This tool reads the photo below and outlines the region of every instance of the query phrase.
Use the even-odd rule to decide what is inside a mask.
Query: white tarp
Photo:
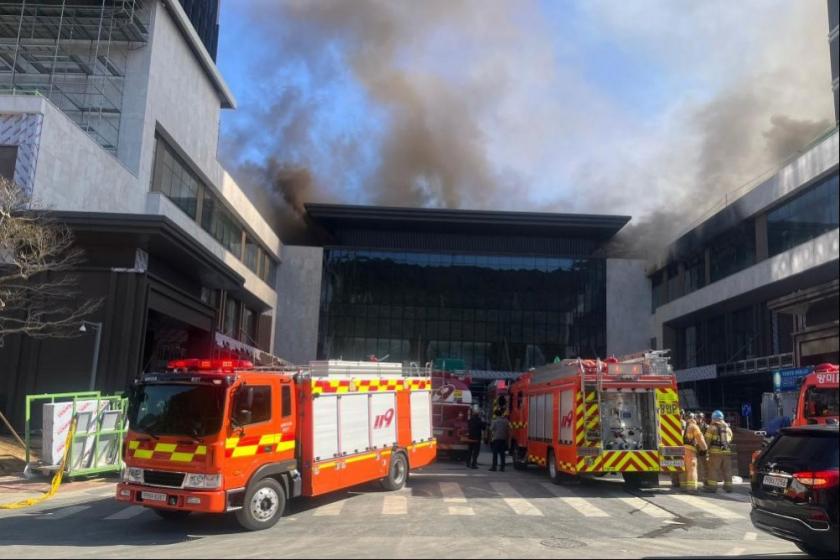
[[[397,422],[397,418],[394,393],[370,393],[370,416],[371,436],[372,446],[376,448],[390,447],[396,443],[397,439],[396,434]]]
[[[338,442],[338,400],[336,395],[323,395],[313,400],[313,460],[320,460],[331,459],[339,454]]]
[[[43,404],[43,422],[42,459],[46,464],[53,465],[59,464],[64,453],[67,435],[73,416],[73,401]],[[77,415],[89,412],[94,412],[97,406],[97,399],[76,401],[76,407],[75,411]],[[99,413],[108,407],[110,401],[104,400],[99,400]],[[77,426],[77,432],[87,432],[88,428],[86,423],[85,427]],[[95,421],[89,430],[95,430]],[[96,419],[91,417],[88,422]],[[81,438],[83,442],[85,438]]]
[[[351,454],[363,452],[370,448],[368,394],[343,394],[338,397],[340,412],[340,453],[345,454]]]
[[[423,441],[431,438],[431,399],[429,391],[411,391],[410,396],[411,420],[411,439],[416,442]]]

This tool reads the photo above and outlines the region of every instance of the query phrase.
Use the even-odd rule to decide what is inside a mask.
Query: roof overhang
[[[75,239],[82,247],[93,246],[135,247],[144,250],[152,256],[166,262],[168,266],[189,278],[197,278],[204,286],[227,290],[237,295],[248,305],[261,311],[268,307],[244,288],[245,279],[222,260],[168,218],[160,215],[75,212],[49,212],[50,219],[66,224],[72,231]]]
[[[305,207],[308,219],[331,233],[341,229],[368,229],[388,231],[411,231],[480,234],[484,233],[552,237],[576,237],[607,241],[629,222],[630,216],[496,211],[347,205],[308,203]]]
[[[216,90],[220,98],[222,109],[236,109],[236,101],[215,63],[201,40],[183,8],[178,0],[163,0],[178,27]]]

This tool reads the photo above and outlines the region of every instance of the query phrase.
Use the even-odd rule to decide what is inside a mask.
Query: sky
[[[627,214],[635,223],[692,222],[726,193],[760,177],[834,125],[825,0],[746,0],[732,1],[616,0],[429,0],[425,2],[360,0],[222,0],[218,64],[238,102],[238,109],[222,113],[220,159],[269,216],[285,223],[308,201],[486,209]]]

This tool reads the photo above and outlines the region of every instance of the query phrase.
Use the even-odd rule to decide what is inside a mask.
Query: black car
[[[830,555],[836,558],[839,552],[838,517],[840,513],[838,498],[840,455],[840,431],[837,425],[821,425],[781,429],[779,434],[757,458],[754,473],[751,477],[751,519],[755,527],[783,539],[792,541],[802,550],[812,555]]]

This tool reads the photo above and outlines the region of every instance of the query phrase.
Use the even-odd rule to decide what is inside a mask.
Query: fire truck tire
[[[409,469],[406,457],[403,453],[394,453],[392,456],[388,476],[380,481],[385,490],[394,491],[402,489],[407,481]]]
[[[177,510],[170,510],[164,509],[152,508],[157,515],[163,519],[169,521],[179,521],[185,519],[190,515],[191,511]]]
[[[525,470],[528,464],[526,459],[527,449],[519,446],[515,446],[512,453],[513,459],[513,466],[515,470]]]
[[[273,478],[264,478],[251,484],[245,495],[242,509],[235,511],[236,519],[242,527],[248,530],[255,531],[269,528],[275,525],[283,514],[286,503],[286,494],[282,485]]]
[[[557,468],[556,461],[553,450],[549,448],[547,455],[547,465],[549,478],[556,484],[561,484],[562,482],[561,475]]]

